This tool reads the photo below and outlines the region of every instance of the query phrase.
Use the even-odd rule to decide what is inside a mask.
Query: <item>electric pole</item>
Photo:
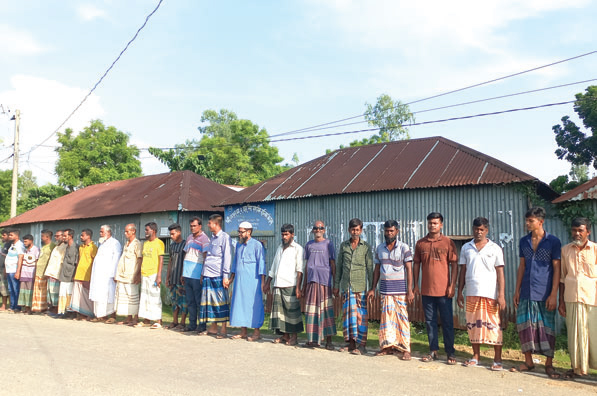
[[[16,216],[17,210],[17,204],[18,182],[18,169],[19,147],[19,139],[20,117],[20,110],[17,109],[15,112],[15,128],[14,141],[13,164],[12,179],[11,200],[10,217],[12,218]]]

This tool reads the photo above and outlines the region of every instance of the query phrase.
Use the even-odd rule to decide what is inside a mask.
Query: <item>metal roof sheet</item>
[[[560,203],[568,201],[577,201],[589,199],[597,199],[597,176],[583,184],[563,194],[559,197],[553,200],[552,203]]]
[[[171,211],[220,211],[224,208],[214,206],[235,191],[190,171],[174,172],[103,183],[82,188],[38,207],[6,221],[0,224],[1,227],[10,225],[73,219],[92,218],[132,214]]]
[[[536,181],[536,178],[494,158],[443,137],[429,137],[341,149],[298,166],[272,178],[229,196],[219,203],[224,205],[298,198],[302,197],[391,190],[490,184],[500,184],[527,181]]]

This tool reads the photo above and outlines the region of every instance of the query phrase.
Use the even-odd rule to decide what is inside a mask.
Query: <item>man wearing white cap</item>
[[[265,280],[266,271],[265,262],[265,253],[262,243],[252,238],[253,227],[251,223],[244,221],[238,227],[239,239],[231,269],[230,284],[236,279],[232,295],[230,325],[234,327],[241,327],[241,333],[230,337],[234,339],[246,339],[250,341],[255,341],[261,338],[259,329],[263,325],[264,317],[264,308],[262,294],[262,285]],[[247,337],[247,327],[255,328],[252,337]]]

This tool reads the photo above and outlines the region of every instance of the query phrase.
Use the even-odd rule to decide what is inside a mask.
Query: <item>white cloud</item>
[[[11,55],[35,55],[47,51],[49,48],[38,42],[32,34],[25,30],[21,29],[17,29],[7,25],[0,24],[0,53],[7,58]]]
[[[92,4],[85,4],[83,5],[79,5],[76,10],[79,17],[85,21],[90,21],[95,19],[100,18],[106,17],[106,12]]]

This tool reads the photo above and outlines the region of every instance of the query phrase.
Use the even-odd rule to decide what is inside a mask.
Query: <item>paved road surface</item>
[[[0,342],[2,357],[2,374],[0,378],[0,394],[109,395],[196,395],[200,394],[241,395],[281,394],[288,395],[334,394],[405,395],[584,395],[597,395],[597,382],[548,381],[545,376],[492,371],[482,368],[467,368],[460,366],[448,366],[440,362],[425,363],[415,360],[404,362],[393,356],[376,357],[276,345],[266,341],[251,343],[241,340],[219,340],[205,336],[189,336],[170,331],[54,319],[44,316],[30,316],[0,313]]]

